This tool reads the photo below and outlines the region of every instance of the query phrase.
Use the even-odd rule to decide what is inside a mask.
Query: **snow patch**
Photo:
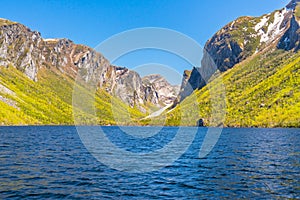
[[[255,26],[255,30],[256,32],[266,25],[269,19],[269,17],[264,16],[259,23]]]
[[[260,43],[262,43],[270,41],[274,39],[283,31],[284,27],[281,30],[280,28],[285,16],[285,15],[288,11],[286,9],[282,9],[284,10],[278,11],[274,14],[274,22],[268,25],[268,28],[266,34],[262,29],[268,22],[269,18],[263,17],[265,18],[262,18],[261,22],[256,25],[255,27],[255,31],[258,32],[258,35],[261,36]]]

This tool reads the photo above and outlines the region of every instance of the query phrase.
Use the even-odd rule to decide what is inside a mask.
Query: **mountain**
[[[293,0],[284,8],[259,17],[241,17],[226,25],[208,40],[205,46],[201,66],[196,66],[189,70],[185,70],[180,88],[172,85],[159,75],[149,75],[143,78],[137,73],[124,67],[114,66],[101,54],[86,46],[74,43],[68,39],[44,39],[39,32],[33,31],[21,24],[0,18],[0,123],[4,125],[17,124],[73,124],[73,111],[76,111],[76,119],[82,124],[95,124],[106,125],[110,124],[133,125],[161,125],[165,123],[172,126],[193,126],[201,124],[208,126],[253,127],[300,127],[300,29],[300,0]],[[217,120],[222,112],[222,107],[226,104],[226,119],[221,123]],[[74,100],[72,95],[74,86],[79,94]],[[222,83],[225,87],[225,94],[220,89]],[[93,105],[85,107],[79,105]]]
[[[111,107],[112,98],[117,104],[121,106],[124,112],[130,111],[134,120],[149,114],[153,108],[157,109],[169,103],[171,99],[162,98],[161,91],[156,91],[157,85],[153,80],[150,85],[147,82],[146,86],[139,74],[124,67],[112,66],[105,57],[91,48],[83,45],[75,44],[70,39],[44,39],[39,32],[33,31],[21,24],[4,19],[0,19],[0,102],[1,106],[0,123],[5,124],[72,124],[72,93],[75,80],[79,77],[86,83],[97,82],[97,92],[96,97],[99,109],[99,121],[94,123],[105,124],[114,124],[115,122]]]
[[[300,127],[300,55],[299,50],[300,46],[300,31],[299,27],[300,19],[300,1],[293,0],[284,8],[259,17],[241,17],[226,25],[211,38],[207,42],[204,49],[204,55],[202,60],[201,67],[195,67],[191,70],[186,70],[184,73],[179,98],[179,104],[173,109],[166,112],[168,125],[184,125],[193,126],[197,125],[199,119],[204,120],[204,125],[211,126],[216,126],[221,125],[214,122],[212,114],[213,110],[210,98],[210,89],[219,86],[222,81],[226,89],[226,97],[224,97],[226,102],[226,118],[223,125],[235,127]],[[194,114],[183,112],[185,110],[191,110],[195,105],[195,100],[199,103]]]
[[[250,16],[241,17],[226,25],[220,30],[210,39],[206,42],[204,49],[204,59],[203,57],[201,68],[194,68],[187,79],[183,83],[181,90],[180,97],[181,100],[190,95],[195,89],[199,89],[205,86],[207,81],[215,72],[210,65],[216,65],[216,67],[220,72],[224,72],[250,57],[268,49],[272,48],[297,51],[299,48],[299,22],[300,12],[298,3],[299,1],[293,0],[287,7],[259,17],[248,17]]]

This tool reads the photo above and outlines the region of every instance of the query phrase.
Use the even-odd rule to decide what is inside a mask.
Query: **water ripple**
[[[224,129],[219,141],[211,153],[205,158],[198,158],[198,154],[206,129],[200,129],[193,143],[185,154],[173,164],[155,172],[140,174],[133,174],[116,171],[101,164],[83,147],[74,127],[58,127],[0,127],[0,199],[112,199],[219,199],[225,198],[250,199],[254,198],[265,199],[293,199],[300,198],[300,129]],[[160,134],[151,138],[147,138],[143,141],[120,133],[120,129],[113,127],[106,127],[107,134],[111,140],[124,149],[134,152],[147,152],[160,148],[174,137],[175,128],[164,128]]]

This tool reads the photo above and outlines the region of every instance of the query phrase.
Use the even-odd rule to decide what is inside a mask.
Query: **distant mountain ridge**
[[[156,91],[156,94],[158,98],[159,99],[165,103],[165,105],[169,105],[173,103],[176,99],[178,95],[180,86],[175,85],[171,85],[165,78],[158,74],[151,74],[153,75],[148,75],[142,78],[143,84],[149,88],[151,87],[155,88],[152,90]],[[151,91],[150,88],[149,91]]]

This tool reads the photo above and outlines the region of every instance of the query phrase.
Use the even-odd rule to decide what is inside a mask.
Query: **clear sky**
[[[67,0],[48,0],[26,1],[1,0],[1,8],[0,17],[19,22],[29,27],[30,29],[40,31],[43,38],[68,38],[72,40],[76,43],[84,44],[91,47],[95,47],[104,40],[116,34],[129,29],[145,27],[161,27],[175,30],[187,35],[197,41],[200,45],[204,46],[205,42],[217,31],[223,26],[240,16],[250,15],[251,16],[259,16],[284,7],[290,0],[100,0],[96,1],[90,0],[75,1]],[[154,53],[148,51],[147,55],[138,52],[136,56],[130,55],[117,61],[116,64],[131,68],[148,63],[159,63],[171,66],[181,74],[183,70],[191,67],[186,63],[167,56],[170,61],[163,61],[162,56],[158,56],[159,59],[151,59]]]

